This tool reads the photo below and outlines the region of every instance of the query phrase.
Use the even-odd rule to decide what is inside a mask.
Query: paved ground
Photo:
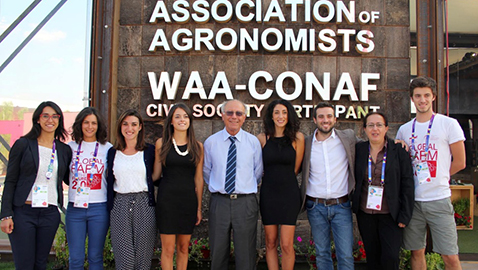
[[[478,269],[478,262],[476,261],[465,261],[461,262],[462,269],[465,270],[474,270]]]

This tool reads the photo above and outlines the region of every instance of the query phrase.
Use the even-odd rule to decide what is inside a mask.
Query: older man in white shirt
[[[259,140],[253,135],[241,129],[246,117],[246,105],[238,100],[230,100],[222,106],[222,118],[225,125],[224,129],[212,135],[205,141],[204,146],[205,155],[204,160],[204,178],[209,187],[211,194],[209,213],[209,234],[212,260],[211,265],[211,270],[221,270],[228,269],[231,228],[233,233],[236,270],[251,270],[256,269],[256,243],[258,212],[257,187],[263,174],[262,149]]]

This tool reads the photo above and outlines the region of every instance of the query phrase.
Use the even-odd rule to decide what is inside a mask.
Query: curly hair
[[[275,133],[275,125],[272,119],[273,117],[274,108],[279,104],[285,106],[287,109],[287,113],[288,119],[287,123],[285,127],[284,134],[292,142],[296,140],[296,135],[300,128],[300,124],[298,116],[294,108],[290,102],[282,99],[278,100],[275,100],[270,103],[266,109],[263,119],[264,132],[267,138],[271,138],[269,137],[274,137]]]

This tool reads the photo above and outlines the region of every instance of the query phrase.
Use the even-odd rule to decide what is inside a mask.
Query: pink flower
[[[300,242],[302,242],[302,238],[299,236],[298,238],[297,236],[297,241]]]

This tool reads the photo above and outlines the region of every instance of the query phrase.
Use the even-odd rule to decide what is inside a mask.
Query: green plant
[[[303,256],[301,255],[305,255],[308,254],[304,252],[301,247],[302,239],[299,235],[296,239],[297,243],[294,243],[293,246],[294,250],[296,255]]]
[[[428,253],[425,255],[426,263],[427,267],[425,268],[428,270],[441,270],[445,269],[444,263],[442,258],[440,254],[431,252],[433,253]],[[402,270],[407,270],[411,269],[411,251],[403,249],[401,249],[400,254],[400,262],[399,269]]]
[[[471,225],[471,217],[469,216],[465,216],[466,210],[467,212],[470,206],[470,200],[467,198],[461,198],[454,201],[453,200],[454,215],[456,225],[465,225],[466,227],[470,227]]]
[[[467,210],[468,210],[470,205],[470,201],[469,198],[459,198],[461,199],[454,200],[452,204],[453,204],[453,206],[455,213],[459,213],[458,214],[463,216]]]
[[[68,244],[64,227],[65,226],[64,224],[60,224],[60,225],[55,236],[54,245],[53,247],[56,255],[55,267],[66,267],[68,266],[69,258],[69,251]]]
[[[103,252],[103,265],[105,268],[109,268],[114,269],[115,267],[115,263],[112,245],[111,242],[111,234],[109,229],[106,237]]]
[[[353,256],[355,261],[367,260],[366,259],[366,253],[364,247],[363,241],[358,241],[357,243],[357,247],[353,252]]]
[[[315,242],[313,240],[309,240],[309,245],[307,245],[307,253],[309,257],[312,256],[314,256],[314,259],[316,255],[316,251]]]
[[[188,256],[190,261],[193,260],[197,263],[201,262],[200,261],[200,259],[204,258],[204,256],[202,250],[203,243],[200,243],[200,239],[196,238],[192,238],[189,247],[189,256]],[[206,249],[206,245],[204,245],[205,247]]]
[[[424,257],[426,257],[426,261],[427,269],[430,270],[441,270],[445,269],[445,266],[442,258],[440,254],[436,253],[429,253]]]
[[[230,243],[230,256],[231,258],[235,256],[234,249],[234,243],[232,240]]]
[[[205,238],[201,238],[197,239],[197,245],[201,248],[199,249],[206,250],[210,250],[209,243],[209,238],[207,237]]]
[[[411,269],[411,265],[410,261],[411,257],[411,251],[407,250],[406,250],[402,248],[400,252],[400,258],[399,269],[402,270],[407,270]]]
[[[309,244],[307,246],[307,261],[309,265],[309,270],[312,270],[317,269],[316,262],[316,249],[315,244],[313,240],[309,240]]]

